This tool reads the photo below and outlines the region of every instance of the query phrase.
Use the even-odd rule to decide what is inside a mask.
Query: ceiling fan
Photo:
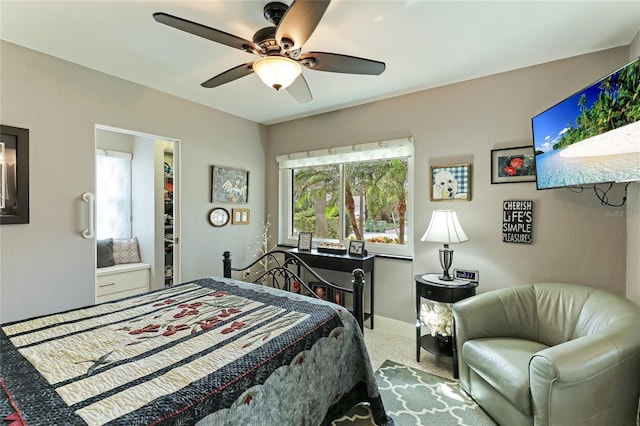
[[[319,52],[301,52],[302,45],[308,40],[318,24],[329,4],[330,0],[294,0],[290,6],[280,2],[270,2],[264,6],[263,13],[265,19],[273,25],[258,30],[253,36],[253,42],[231,34],[194,22],[161,12],[154,13],[153,18],[158,22],[209,40],[260,56],[256,61],[239,65],[215,76],[201,84],[204,88],[213,88],[256,72],[265,84],[277,90],[285,89],[300,103],[312,101],[312,96],[307,83],[302,74],[302,66],[311,70],[353,74],[380,75],[385,69],[385,63],[373,60],[333,53]]]

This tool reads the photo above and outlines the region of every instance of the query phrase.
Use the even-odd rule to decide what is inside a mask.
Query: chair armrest
[[[597,333],[569,341],[540,351],[532,357],[529,368],[531,393],[534,403],[535,424],[576,424],[584,422],[615,424],[625,424],[629,418],[629,413],[624,413],[624,409],[611,410],[616,405],[625,406],[624,399],[630,399],[631,406],[638,403],[637,386],[637,379],[639,370],[640,352],[623,354],[612,336]],[[614,421],[610,416],[617,411],[619,417]]]

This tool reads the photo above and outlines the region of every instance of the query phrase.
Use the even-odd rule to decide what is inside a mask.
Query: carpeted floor
[[[376,372],[376,377],[379,389],[388,414],[392,417],[396,426],[416,426],[429,425],[446,426],[450,425],[473,426],[496,426],[491,418],[461,389],[457,380],[443,378],[412,367],[406,366],[392,361],[386,360]],[[334,426],[370,426],[374,424],[368,406],[360,405],[351,410],[347,415],[333,423]]]

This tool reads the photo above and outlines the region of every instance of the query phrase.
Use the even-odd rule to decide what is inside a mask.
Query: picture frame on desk
[[[365,245],[365,241],[363,240],[351,240],[349,246],[348,255],[353,256],[362,257],[366,255]]]
[[[307,252],[311,250],[312,246],[312,232],[299,232],[298,237],[298,250]]]
[[[316,296],[323,300],[328,300],[329,292],[327,286],[319,284],[315,284],[311,287]]]
[[[345,306],[345,293],[341,291],[335,290],[333,290],[332,293],[331,301],[336,304],[341,306]]]

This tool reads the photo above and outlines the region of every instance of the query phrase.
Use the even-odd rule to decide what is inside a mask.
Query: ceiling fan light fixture
[[[260,58],[253,63],[253,70],[267,86],[272,87],[277,90],[286,88],[291,85],[302,72],[301,66],[296,62],[288,58],[281,56],[268,56]]]

